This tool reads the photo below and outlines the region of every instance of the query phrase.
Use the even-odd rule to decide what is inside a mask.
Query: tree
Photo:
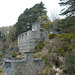
[[[62,6],[67,6],[67,8],[65,8],[61,11],[63,11],[61,15],[66,15],[71,16],[75,16],[75,0],[59,0],[62,2],[59,3],[61,7]]]
[[[68,28],[73,25],[75,25],[75,0],[59,0],[62,2],[58,3],[61,5],[59,6],[65,6],[67,7],[63,9],[61,14],[59,15],[64,15],[68,16],[64,19],[60,19],[62,20],[58,21],[57,25],[59,26],[57,27],[64,28],[68,27]]]
[[[27,31],[32,29],[32,24],[37,21],[38,17],[42,15],[42,14],[47,12],[44,11],[45,8],[43,3],[42,2],[38,4],[36,4],[31,8],[28,9],[28,8],[18,17],[18,21],[15,26],[16,28],[16,37],[20,34]]]
[[[58,23],[56,23],[58,28],[69,28],[71,26],[75,25],[75,17],[74,16],[72,17],[66,17],[65,19],[61,19],[56,22]]]
[[[38,17],[38,23],[39,21],[42,25],[49,21],[49,19],[46,13],[46,10],[44,10],[45,13]]]

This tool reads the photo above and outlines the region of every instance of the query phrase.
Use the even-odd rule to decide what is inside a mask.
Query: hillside
[[[75,75],[75,0],[66,0],[67,1],[65,4],[65,0],[60,0],[60,1],[64,1],[64,4],[63,2],[59,3],[62,7],[63,4],[63,6],[67,5],[67,4],[71,6],[71,7],[61,13],[61,15],[65,15],[67,17],[60,19],[59,19],[55,16],[51,15],[55,18],[54,19],[52,22],[47,15],[47,11],[42,2],[38,3],[40,4],[35,4],[32,8],[28,8],[24,10],[24,11],[18,18],[18,20],[13,26],[3,27],[0,28],[0,58],[6,59],[5,55],[9,53],[11,54],[7,56],[11,59],[14,58],[14,59],[16,58],[21,59],[19,58],[24,58],[24,54],[23,54],[20,52],[24,49],[25,52],[25,47],[27,48],[26,50],[30,48],[28,47],[34,45],[34,43],[37,43],[34,49],[31,49],[31,54],[33,51],[34,55],[33,58],[40,58],[44,60],[44,68],[40,73],[39,71],[38,75]],[[17,42],[20,42],[22,48],[17,47]],[[39,25],[39,28],[36,26],[35,25],[38,25],[36,24],[33,26],[35,27],[31,26],[38,21]],[[26,62],[30,69],[32,69],[32,65],[34,67],[30,61],[31,65],[30,67],[27,60],[27,62]],[[3,71],[1,67],[0,69],[0,75],[3,75]],[[38,36],[37,35],[38,34],[41,41],[39,39],[35,38]],[[21,69],[22,68],[18,68],[19,72]],[[27,69],[25,70],[29,70],[26,72],[32,71]],[[31,37],[32,37],[29,42],[29,38]],[[41,39],[40,37],[41,36],[44,39]],[[40,33],[38,33],[35,33],[38,31],[39,32]],[[11,70],[12,68],[14,66],[11,66]],[[19,75],[24,75],[23,73]],[[36,31],[36,27],[37,27],[38,30],[37,29]],[[30,33],[34,32],[33,34]],[[31,56],[26,55],[29,57]],[[23,71],[24,71],[25,67],[24,70],[22,67]],[[30,31],[29,32],[29,33],[26,32]],[[32,58],[28,59],[31,60],[31,59]],[[26,35],[29,34],[28,36]],[[27,40],[26,42],[24,41]],[[36,42],[33,41],[35,40]],[[2,66],[2,64],[0,65],[1,66]],[[19,35],[19,39],[18,37]],[[36,65],[35,63],[34,65]],[[10,75],[10,73],[8,74]],[[29,44],[30,43],[32,44]]]
[[[42,48],[42,50],[39,49],[39,51],[37,50],[39,47],[40,49],[39,44],[37,48],[37,49],[36,49],[34,50],[32,51],[36,54],[34,54],[34,58],[42,58],[45,62],[45,68],[37,75],[52,75],[50,74],[54,75],[59,73],[59,75],[69,75],[70,74],[71,75],[71,73],[75,74],[75,34],[71,33],[72,34],[64,33],[59,35],[51,41],[51,39],[48,41],[44,41],[45,46]]]

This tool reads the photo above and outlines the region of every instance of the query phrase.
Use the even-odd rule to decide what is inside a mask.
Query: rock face
[[[40,23],[36,22],[37,23],[32,24],[32,30],[30,30],[19,35],[18,38],[18,43],[19,51],[22,52],[28,52],[32,49],[34,49],[34,47],[39,41],[44,39],[46,34],[45,35],[45,31],[42,29],[40,29]],[[41,32],[41,30],[42,30],[42,31]]]
[[[3,67],[4,65],[3,69],[6,74],[7,72],[7,75],[38,75],[36,74],[44,68],[44,61],[40,59],[34,59],[33,57],[33,53],[31,52],[25,52],[24,54],[25,58],[20,60],[5,60],[4,64]]]

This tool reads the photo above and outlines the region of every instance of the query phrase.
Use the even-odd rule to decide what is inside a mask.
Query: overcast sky
[[[13,25],[16,23],[18,18],[21,13],[23,13],[23,11],[27,8],[29,8],[33,6],[37,3],[40,3],[42,1],[45,5],[45,6],[47,9],[48,13],[47,13],[50,18],[51,16],[50,17],[52,11],[53,12],[54,10],[54,13],[59,14],[61,9],[58,3],[59,3],[59,0],[0,0],[0,27],[4,26],[8,26]]]

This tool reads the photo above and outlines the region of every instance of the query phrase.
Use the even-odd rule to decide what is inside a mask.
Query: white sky
[[[42,1],[45,5],[45,6],[47,9],[48,13],[47,13],[50,18],[50,14],[53,10],[55,14],[56,13],[57,14],[58,13],[59,14],[61,9],[58,3],[59,3],[59,0],[0,0],[0,27],[4,26],[8,26],[12,25],[16,23],[18,18],[21,13],[23,13],[23,12],[26,8],[30,8],[31,7],[35,5],[33,4],[40,3]]]

